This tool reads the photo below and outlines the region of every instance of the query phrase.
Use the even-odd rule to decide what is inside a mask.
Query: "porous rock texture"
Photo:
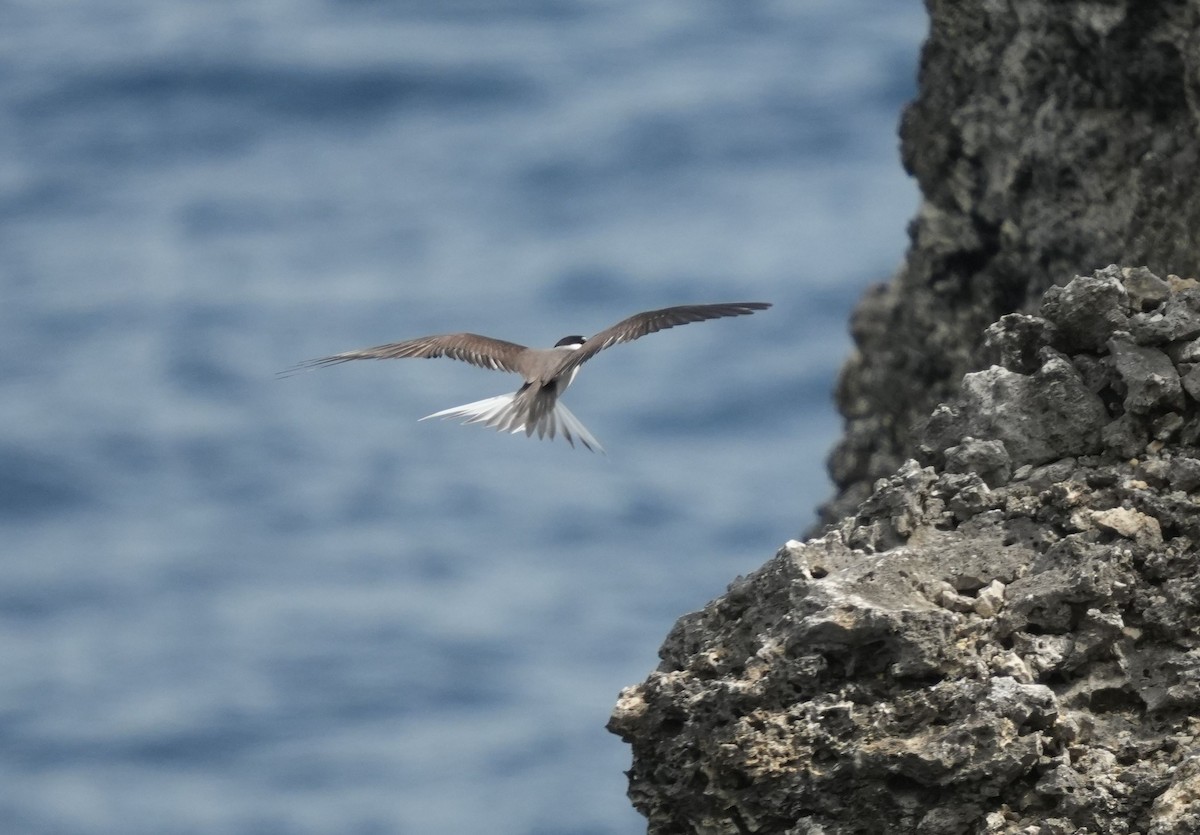
[[[932,25],[922,53],[918,96],[905,113],[901,128],[903,161],[920,186],[923,202],[910,227],[911,246],[903,267],[889,284],[875,288],[861,300],[851,324],[857,350],[843,369],[836,396],[846,429],[828,464],[838,495],[824,508],[823,520],[830,523],[854,511],[877,478],[887,476],[916,451],[916,427],[937,404],[949,399],[964,374],[982,368],[980,348],[983,328],[1006,313],[1034,310],[1051,283],[1113,263],[1144,264],[1159,274],[1193,274],[1200,265],[1200,201],[1195,196],[1200,160],[1200,11],[1199,0],[926,0]]]
[[[986,369],[965,375],[956,394],[932,412],[914,446],[919,456],[877,483],[864,504],[817,540],[788,543],[771,561],[701,611],[681,618],[661,649],[661,664],[646,681],[623,691],[608,727],[633,745],[630,796],[654,835],[913,833],[1055,835],[1200,833],[1200,283],[1139,269],[1108,268],[1048,290],[1038,314],[1006,314],[985,331]]]

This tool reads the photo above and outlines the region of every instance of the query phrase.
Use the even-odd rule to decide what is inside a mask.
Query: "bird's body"
[[[771,307],[765,302],[675,306],[636,314],[590,337],[567,336],[550,349],[538,349],[470,333],[440,334],[338,354],[304,363],[301,367],[317,367],[360,359],[422,358],[450,357],[489,369],[521,374],[525,384],[516,392],[446,409],[421,419],[465,417],[464,423],[479,423],[500,430],[552,438],[561,433],[572,447],[576,438],[588,449],[603,451],[598,442],[559,399],[574,380],[582,364],[607,347],[679,325],[711,319],[750,314]]]

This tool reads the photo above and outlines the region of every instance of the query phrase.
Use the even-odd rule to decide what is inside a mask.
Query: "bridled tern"
[[[525,382],[518,391],[443,410],[420,419],[463,417],[465,424],[479,423],[497,430],[552,438],[560,432],[572,447],[576,438],[590,450],[604,452],[597,440],[559,400],[585,362],[608,347],[680,325],[719,318],[747,315],[771,307],[770,303],[748,302],[676,306],[635,314],[588,338],[578,335],[564,337],[551,349],[538,349],[471,333],[454,333],[429,336],[333,355],[303,363],[298,368],[320,367],[361,359],[425,358],[449,357],[484,368],[521,374]]]

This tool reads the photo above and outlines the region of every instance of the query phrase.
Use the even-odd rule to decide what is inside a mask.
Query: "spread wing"
[[[362,359],[434,358],[447,357],[463,361],[483,368],[518,373],[518,356],[527,349],[518,344],[470,333],[455,333],[430,336],[353,351],[341,353],[301,363],[295,370],[332,365]]]
[[[631,341],[652,333],[685,324],[713,319],[745,315],[770,308],[772,303],[755,302],[676,306],[636,314],[592,336],[578,350],[573,351],[556,373],[560,374],[581,365],[599,352],[613,345]]]

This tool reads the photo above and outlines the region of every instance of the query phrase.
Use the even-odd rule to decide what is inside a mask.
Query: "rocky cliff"
[[[1200,282],[1113,267],[1048,291],[1039,316],[1010,314],[988,328],[982,351],[991,367],[965,376],[955,397],[934,411],[919,439],[920,457],[879,482],[859,510],[818,540],[788,543],[770,562],[700,612],[681,618],[661,650],[662,663],[646,682],[623,691],[609,727],[633,745],[630,795],[655,835],[777,833],[1040,833],[1200,833],[1200,292]]]
[[[1200,3],[1195,0],[1151,0],[962,2],[958,0],[927,0],[932,26],[921,59],[918,96],[900,125],[904,165],[919,183],[924,201],[910,227],[911,249],[893,282],[875,289],[860,302],[851,326],[858,350],[844,367],[836,400],[845,419],[845,434],[828,462],[839,493],[824,510],[827,523],[853,512],[877,478],[887,476],[915,452],[915,429],[936,405],[948,399],[965,373],[981,368],[983,329],[1006,313],[1035,309],[1046,287],[1112,263],[1147,265],[1159,274],[1192,272],[1200,260],[1200,201],[1194,198],[1200,163]]]
[[[837,396],[847,429],[829,464],[839,492],[826,508],[821,538],[788,544],[767,564],[703,610],[680,619],[661,650],[662,663],[647,681],[623,691],[609,726],[634,748],[629,794],[654,835],[778,833],[1037,833],[1200,833],[1200,289],[1192,279],[1200,265],[1200,202],[1193,197],[1200,165],[1200,0],[928,1],[932,29],[922,55],[920,94],[902,120],[903,156],[924,193],[906,262],[892,282],[866,294],[851,323],[858,350],[843,370]]]

